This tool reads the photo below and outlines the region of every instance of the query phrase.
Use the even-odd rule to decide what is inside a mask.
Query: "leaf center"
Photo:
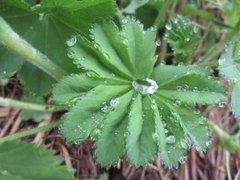
[[[134,81],[133,82],[132,84],[135,90],[144,95],[147,94],[153,94],[158,90],[158,86],[156,82],[154,80],[146,78],[147,79],[138,79]]]

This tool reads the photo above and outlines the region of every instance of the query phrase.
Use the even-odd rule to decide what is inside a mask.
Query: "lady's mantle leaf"
[[[200,151],[205,151],[209,144],[209,134],[205,119],[195,112],[192,106],[196,103],[205,104],[215,103],[224,98],[222,86],[211,75],[210,70],[194,66],[162,66],[155,68],[153,67],[156,59],[154,55],[156,44],[154,41],[155,30],[151,29],[144,31],[142,25],[134,19],[124,18],[120,29],[112,22],[103,22],[94,25],[91,31],[91,41],[77,36],[73,43],[69,48],[69,53],[80,68],[84,68],[90,76],[85,74],[67,76],[54,89],[54,98],[58,103],[63,104],[70,105],[69,112],[64,115],[61,131],[68,142],[80,143],[89,136],[95,141],[96,153],[96,161],[107,167],[114,165],[126,155],[128,160],[133,164],[140,166],[144,166],[153,161],[157,154],[161,154],[162,162],[169,167],[175,167],[186,160],[186,152],[193,145]]]
[[[0,14],[12,27],[15,31],[40,51],[46,55],[58,65],[68,72],[76,72],[76,68],[72,62],[67,56],[65,43],[66,39],[77,32],[88,36],[88,30],[91,24],[98,18],[103,16],[106,17],[110,17],[114,14],[115,6],[115,2],[112,0],[83,0],[79,1],[75,0],[42,0],[41,3],[33,6],[29,5],[26,0],[1,0],[0,5]],[[4,74],[1,73],[0,76],[12,75],[22,67],[20,74],[20,78],[27,90],[38,95],[39,96],[48,94],[52,90],[52,85],[55,81],[43,72],[30,64],[26,63],[25,62],[22,68],[23,59],[0,47],[1,56],[0,57],[1,62],[0,69]]]
[[[74,179],[72,174],[68,168],[64,166],[60,165],[62,161],[62,159],[58,157],[54,157],[53,151],[46,150],[42,147],[37,147],[36,145],[23,142],[13,141],[9,141],[11,142],[6,142],[0,145],[0,179],[5,180],[13,180],[17,179],[32,180],[51,180],[55,179],[62,180],[72,180]]]
[[[235,43],[237,44],[230,43],[226,48],[225,52],[221,57],[219,60],[219,69],[221,74],[227,78],[233,81],[233,89],[231,101],[231,104],[233,112],[236,117],[240,117],[240,102],[238,96],[239,98],[240,90],[240,43]]]

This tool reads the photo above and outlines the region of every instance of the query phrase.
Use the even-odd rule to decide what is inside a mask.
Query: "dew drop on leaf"
[[[168,30],[171,30],[172,29],[172,25],[170,24],[168,24],[164,27]]]
[[[76,36],[73,36],[69,38],[69,40],[68,38],[66,42],[67,46],[71,47],[75,45],[77,41],[77,40]]]
[[[106,106],[105,104],[101,109],[101,111],[105,113],[106,111],[107,113],[108,108],[107,104]]]
[[[106,59],[106,60],[110,60],[110,57],[108,53],[105,53],[103,54]]]
[[[191,41],[190,40],[190,38],[188,37],[184,40],[187,42]]]
[[[127,24],[128,23],[128,19],[124,18],[126,19],[123,19],[122,22],[123,24]]]
[[[127,131],[125,132],[124,133],[124,137],[127,137],[129,134],[129,132]]]
[[[156,46],[159,47],[161,46],[161,41],[159,40],[156,41]]]
[[[198,92],[198,87],[193,87],[193,92]]]
[[[100,134],[101,136],[101,130],[100,129],[96,129],[95,132],[95,134],[99,136]]]
[[[111,99],[110,102],[110,106],[114,107],[118,102],[118,99]]]
[[[157,134],[156,132],[152,134],[152,137],[154,141],[158,141],[159,137],[158,132]]]
[[[75,58],[74,57],[74,52],[70,50],[67,52],[67,56],[71,59]]]
[[[207,141],[206,144],[207,148],[208,147],[213,143],[211,141]]]
[[[220,66],[226,64],[226,61],[228,61],[224,58],[220,58],[218,61],[218,62]]]
[[[172,144],[176,142],[176,140],[175,136],[171,135],[167,137],[166,136],[166,141],[168,144]]]
[[[187,159],[187,156],[182,156],[181,158],[180,156],[179,163],[181,164],[185,163]]]
[[[3,175],[7,175],[8,173],[8,171],[6,170],[2,170],[1,173]]]
[[[228,102],[227,100],[224,100],[218,103],[219,108],[225,108],[227,106]]]
[[[199,31],[199,30],[195,25],[193,29],[194,33],[198,33]]]
[[[144,95],[147,94],[153,94],[158,90],[158,86],[156,82],[154,80],[146,78],[147,79],[140,79],[133,81],[133,83],[132,84],[135,90]]]

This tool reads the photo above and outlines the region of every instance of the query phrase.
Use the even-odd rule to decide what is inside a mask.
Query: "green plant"
[[[0,97],[0,105],[22,109],[22,119],[27,120],[32,119],[36,122],[49,119],[53,112],[67,110],[62,119],[43,126],[18,132],[0,139],[0,179],[36,179],[36,169],[40,172],[38,179],[73,179],[69,168],[60,165],[61,159],[53,156],[53,152],[34,145],[14,140],[57,127],[68,143],[79,144],[90,137],[94,142],[96,161],[105,167],[115,166],[120,160],[125,159],[137,166],[145,166],[154,161],[159,153],[162,161],[168,168],[176,167],[187,159],[187,152],[193,145],[198,151],[205,152],[211,143],[208,121],[195,109],[196,105],[207,105],[216,103],[224,99],[224,89],[218,80],[216,70],[213,76],[210,66],[216,69],[218,58],[227,41],[234,39],[239,40],[239,19],[238,10],[239,5],[238,0],[228,1],[229,6],[225,6],[221,2],[207,1],[223,11],[229,21],[225,23],[215,17],[213,13],[206,10],[200,9],[200,1],[182,6],[183,13],[201,18],[204,23],[200,24],[175,13],[178,4],[177,0],[166,1],[160,0],[124,0],[117,11],[115,0],[43,0],[39,1],[31,0],[0,0],[0,67],[0,86],[8,85],[8,78],[16,74],[24,88],[24,95],[21,101]],[[221,74],[232,81],[233,87],[231,105],[236,118],[240,116],[238,96],[240,92],[239,81],[239,55],[240,47],[239,43],[230,43],[219,60],[219,69]],[[211,122],[210,126],[220,138],[220,144],[227,149],[239,151],[239,145],[235,142],[239,135],[230,136]],[[52,94],[55,104],[46,104],[44,100]],[[218,35],[227,36],[222,42],[218,42]],[[163,65],[166,58],[174,65]],[[199,61],[199,65],[190,65],[195,59]],[[168,55],[168,44],[172,48]],[[123,17],[129,13],[133,17]],[[158,44],[161,38],[163,45]],[[175,64],[189,64],[184,66]],[[134,16],[142,22],[136,20]]]
[[[73,180],[73,171],[65,167],[60,165],[62,159],[58,157],[53,156],[54,153],[42,147],[38,147],[35,145],[23,142],[12,141],[10,142],[6,142],[0,145],[0,179],[13,179],[11,180],[22,179],[26,180],[35,179],[42,179],[51,180],[55,179],[64,180]]]
[[[88,30],[91,24],[99,17],[109,17],[114,14],[115,4],[113,0],[80,0],[82,1],[71,0],[67,1],[63,0],[42,0],[40,4],[36,4],[32,5],[25,0],[0,0],[0,14],[19,35],[35,47],[35,51],[28,47],[25,47],[23,42],[16,43],[17,37],[12,33],[8,29],[6,33],[1,32],[2,38],[6,39],[5,44],[13,42],[13,43],[18,44],[14,50],[12,45],[9,50],[2,46],[0,48],[0,55],[1,61],[0,72],[0,76],[9,77],[18,71],[19,78],[27,91],[38,96],[43,96],[48,94],[51,92],[52,86],[61,76],[70,73],[76,72],[76,68],[68,58],[65,52],[66,46],[65,42],[72,34],[79,33],[85,35],[89,34]],[[51,66],[56,68],[51,68],[50,76],[41,70],[47,68],[33,66],[35,62],[29,60],[30,64],[23,61],[35,56],[42,56],[42,59],[54,62]],[[21,55],[25,49],[27,56],[20,56],[11,51],[21,50]],[[1,28],[4,28],[3,24],[1,24]]]
[[[219,69],[221,74],[228,79],[230,79],[232,83],[233,87],[231,99],[231,104],[233,112],[234,115],[239,118],[240,116],[240,111],[239,106],[240,108],[240,102],[238,98],[240,93],[240,43],[235,43],[231,42],[233,43],[229,43],[226,48],[224,53],[219,60]]]
[[[224,90],[218,81],[217,82],[208,69],[202,68],[195,66],[167,66],[163,65],[153,68],[156,61],[155,51],[156,47],[155,37],[156,29],[151,28],[145,31],[139,22],[131,18],[124,18],[119,28],[111,21],[95,24],[90,31],[91,40],[87,40],[81,36],[74,36],[69,48],[68,53],[77,65],[87,73],[82,74],[73,74],[62,79],[55,87],[53,91],[54,100],[59,104],[69,106],[69,112],[64,115],[60,131],[69,143],[80,143],[90,136],[95,142],[95,149],[96,160],[104,166],[109,167],[117,164],[120,159],[126,157],[132,163],[138,166],[145,166],[154,160],[159,151],[163,162],[167,167],[175,167],[184,162],[186,158],[186,151],[193,145],[200,151],[205,151],[210,144],[208,126],[206,120],[194,110],[193,106],[197,103],[202,104],[208,104],[215,103],[224,98],[223,93]]]
[[[193,25],[190,19],[185,18],[181,16],[175,16],[175,17],[171,19],[169,23],[165,26],[166,30],[165,36],[164,37],[166,41],[171,47],[175,56],[176,61],[182,63],[189,64],[195,51],[193,51],[193,48],[196,48],[200,41],[199,29],[197,26]]]

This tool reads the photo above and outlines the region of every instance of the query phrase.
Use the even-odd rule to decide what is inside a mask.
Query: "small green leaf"
[[[74,180],[73,175],[67,167],[61,165],[62,159],[58,157],[54,157],[53,151],[46,150],[42,147],[34,145],[35,144],[30,144],[23,142],[13,141],[9,141],[11,142],[6,142],[0,145],[0,179],[7,180],[14,180],[18,179],[31,180],[51,180],[55,179],[62,180]]]
[[[193,25],[191,21],[188,19],[181,16],[177,16],[173,18],[172,18],[169,24],[166,25],[166,32],[164,38],[170,45],[173,50],[173,51],[176,56],[180,56],[184,61],[186,57],[193,55],[194,51],[193,50],[198,44],[200,40],[199,30],[197,26]]]

